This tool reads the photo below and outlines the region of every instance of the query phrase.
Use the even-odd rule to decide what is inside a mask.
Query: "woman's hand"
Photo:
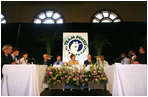
[[[141,64],[137,61],[133,61],[133,64]]]
[[[13,64],[13,65],[17,63],[15,62],[10,63]]]

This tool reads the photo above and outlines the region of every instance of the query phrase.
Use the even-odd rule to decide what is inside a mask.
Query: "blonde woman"
[[[70,58],[72,59],[68,62],[69,67],[70,66],[75,65],[79,65],[79,63],[76,59],[75,61],[76,55],[75,54],[71,54]]]

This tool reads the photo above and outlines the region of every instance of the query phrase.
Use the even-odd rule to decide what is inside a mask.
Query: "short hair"
[[[126,56],[126,54],[124,53],[120,53],[123,54]]]
[[[8,47],[12,47],[13,46],[9,44],[5,44],[2,49],[4,52],[4,50],[10,48]]]
[[[136,52],[132,49],[129,51],[132,51],[134,53]]]
[[[72,59],[73,56],[77,56],[75,54],[71,54],[70,58]]]
[[[91,57],[93,56],[89,53],[88,55],[92,56]]]
[[[99,55],[102,56],[104,57],[104,54]]]
[[[44,56],[43,57],[46,55],[49,55],[46,53],[42,55]]]
[[[59,57],[59,56],[62,57],[60,55],[56,56]]]
[[[25,52],[22,52],[21,56],[22,54],[22,56],[29,53]]]
[[[132,49],[128,52],[133,52],[135,54],[137,53]]]
[[[19,48],[14,47],[12,50],[12,52],[19,51],[20,51]]]
[[[143,48],[144,51],[146,51],[146,48],[142,45],[139,47]]]

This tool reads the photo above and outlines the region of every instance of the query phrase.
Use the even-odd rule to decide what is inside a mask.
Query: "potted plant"
[[[49,56],[49,58],[53,57],[51,56],[51,52],[53,44],[54,40],[55,41],[57,33],[57,30],[54,34],[50,33],[43,34],[43,35],[38,38],[37,37],[37,42],[38,42],[44,45],[45,47],[46,45],[46,51]]]
[[[104,72],[104,70],[99,68],[100,67],[95,64],[94,66],[93,63],[90,67],[90,69],[86,74],[86,79],[88,79],[88,87],[89,91],[92,89],[104,89],[104,84],[106,84],[107,80],[107,78]]]
[[[52,65],[48,67],[46,72],[45,81],[46,82],[49,84],[49,89],[63,89],[63,90],[65,89],[65,85],[69,85],[71,90],[74,89],[82,89],[83,91],[84,86],[88,86],[89,91],[91,89],[100,89],[104,88],[104,82],[105,84],[107,82],[107,78],[102,68],[101,70],[96,64],[94,65],[92,64],[89,71],[86,71],[85,69],[85,65],[83,69],[79,69],[76,67],[72,69],[71,69],[66,66],[65,67],[63,66],[62,68],[52,67]]]
[[[59,67],[61,68],[52,67],[52,64],[51,66],[47,68],[46,75],[46,81],[49,85],[49,89],[62,89],[64,92],[65,88],[65,78],[67,74],[67,72],[65,68],[63,67],[64,68]]]
[[[109,43],[108,39],[105,38],[104,35],[99,34],[97,35],[96,36],[91,44],[95,49],[96,51],[97,56],[95,56],[96,60],[97,62],[98,60],[98,59],[100,56],[102,52],[104,47],[106,47],[111,46],[110,41]]]

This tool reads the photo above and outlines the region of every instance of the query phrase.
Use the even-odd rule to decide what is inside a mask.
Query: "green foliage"
[[[96,36],[93,41],[91,45],[95,48],[97,55],[100,56],[102,52],[102,49],[105,47],[111,46],[110,41],[109,43],[108,39],[105,38],[104,35],[99,34],[97,35]]]
[[[47,54],[50,55],[51,53],[51,49],[53,45],[54,40],[55,41],[57,33],[57,30],[54,34],[52,33],[47,33],[38,38],[37,39],[36,41],[46,46]]]

